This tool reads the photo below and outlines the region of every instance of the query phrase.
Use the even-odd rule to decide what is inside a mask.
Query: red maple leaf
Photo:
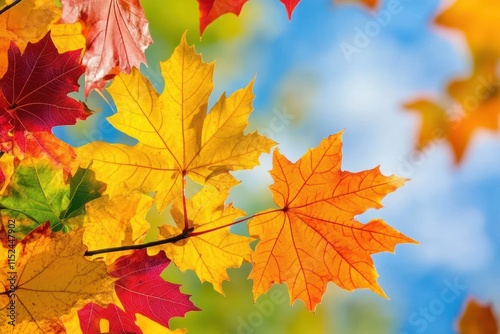
[[[202,35],[205,29],[209,24],[220,16],[227,13],[232,13],[236,15],[239,15],[243,6],[248,0],[198,0],[199,5],[200,17],[200,35]]]
[[[103,308],[98,305],[93,303],[89,303],[85,307],[78,311],[78,315],[80,322],[80,327],[83,334],[101,334],[100,325],[100,320],[105,319],[109,321],[109,331],[112,333],[130,333],[141,334],[143,333],[139,327],[135,323],[136,320],[134,315],[128,314],[123,311],[114,304],[110,304],[107,308]]]
[[[75,124],[78,119],[84,119],[91,114],[85,104],[67,96],[68,93],[78,91],[78,79],[85,70],[80,61],[81,50],[67,52],[59,54],[51,39],[50,34],[48,34],[37,43],[28,43],[23,55],[15,44],[11,43],[8,53],[8,70],[0,81],[0,149],[9,152],[17,145],[23,152],[26,148],[27,134],[38,132],[50,132],[54,126]]]
[[[144,51],[152,41],[149,31],[149,25],[139,0],[103,0],[99,1],[87,0],[61,0],[63,7],[61,22],[72,23],[79,21],[83,25],[82,32],[86,39],[86,50],[82,60],[86,68],[86,76],[85,95],[89,94],[91,90],[95,88],[101,90],[107,81],[120,72],[130,73],[132,67],[139,67],[141,63],[146,63]]]
[[[168,328],[168,322],[173,317],[182,317],[189,311],[199,310],[189,299],[190,296],[180,292],[180,285],[165,281],[160,275],[165,268],[172,262],[165,255],[164,251],[160,251],[156,256],[148,256],[146,250],[139,250],[130,255],[120,257],[108,270],[110,274],[118,279],[115,283],[115,290],[126,312],[131,314],[138,313],[147,317]]]
[[[220,16],[227,13],[232,13],[238,16],[240,13],[243,6],[248,0],[198,0],[199,5],[200,19],[200,35],[202,35],[206,27],[212,22]],[[291,19],[292,13],[295,8],[300,1],[301,0],[280,0],[286,8],[288,14],[288,18]]]
[[[301,0],[280,0],[284,5],[286,9],[288,14],[288,18],[291,19],[293,11],[300,1]]]

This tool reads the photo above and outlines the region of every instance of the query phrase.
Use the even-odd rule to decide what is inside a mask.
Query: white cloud
[[[411,235],[422,243],[419,252],[415,253],[417,257],[416,260],[428,265],[433,265],[459,271],[474,271],[483,269],[491,263],[493,249],[485,230],[484,217],[480,212],[472,208],[464,208],[448,207],[438,212],[423,211],[416,217],[413,220],[415,224]]]

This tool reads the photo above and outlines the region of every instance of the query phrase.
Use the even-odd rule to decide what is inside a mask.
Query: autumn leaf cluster
[[[417,149],[422,150],[443,139],[451,147],[456,164],[462,162],[469,146],[478,132],[486,130],[493,131],[498,131],[498,120],[500,109],[500,80],[497,69],[500,58],[500,47],[496,33],[499,24],[500,12],[500,5],[497,1],[483,0],[479,1],[469,0],[457,0],[436,17],[435,23],[438,28],[445,29],[451,32],[460,34],[464,39],[470,53],[471,64],[469,73],[465,76],[452,79],[447,85],[447,89],[443,96],[433,97],[423,96],[407,102],[404,106],[421,117],[421,125],[417,140]]]
[[[92,2],[79,0],[62,0],[62,9],[49,0],[24,0],[1,15],[0,61],[0,198],[2,255],[11,250],[17,255],[14,267],[2,256],[0,276],[0,306],[4,312],[14,302],[16,306],[16,327],[10,327],[7,317],[0,317],[1,332],[64,333],[101,333],[101,320],[107,320],[112,333],[150,333],[160,328],[169,328],[169,320],[198,309],[178,285],[167,281],[159,275],[170,265],[195,272],[202,282],[210,282],[216,291],[223,293],[222,283],[229,279],[227,268],[239,268],[243,262],[251,262],[254,300],[264,293],[275,283],[287,283],[291,303],[301,299],[308,310],[315,310],[330,281],[347,290],[366,288],[384,296],[371,255],[386,251],[393,252],[397,244],[415,242],[377,218],[363,224],[355,218],[369,209],[379,209],[383,198],[403,185],[406,180],[393,175],[385,176],[376,168],[358,172],[342,171],[342,133],[330,135],[294,163],[274,148],[272,173],[274,208],[248,215],[227,201],[229,191],[239,183],[232,172],[251,169],[258,165],[262,154],[270,153],[277,143],[257,132],[246,131],[253,102],[252,83],[228,96],[224,94],[209,108],[213,85],[214,64],[206,64],[184,37],[169,59],[159,64],[165,87],[159,93],[137,68],[146,61],[144,50],[152,42],[144,12],[138,0]],[[67,95],[80,89],[78,82],[83,73],[85,77],[84,93],[106,89],[118,111],[107,119],[116,129],[138,141],[134,146],[96,141],[75,149],[51,134],[54,126],[73,125],[94,113],[85,103]],[[224,12],[239,13],[245,1],[233,8],[224,0],[200,1],[200,30]],[[145,242],[150,227],[145,214],[154,206],[160,211],[169,210],[175,224],[160,225],[158,240]],[[232,234],[230,226],[248,222],[249,236]],[[188,180],[197,184],[199,189],[193,196],[187,196]],[[299,1],[283,1],[290,16]],[[6,241],[16,237],[15,245]]]

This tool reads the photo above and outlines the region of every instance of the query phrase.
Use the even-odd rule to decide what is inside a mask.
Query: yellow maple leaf
[[[476,55],[493,54],[500,57],[500,42],[498,42],[498,36],[497,32],[500,27],[500,2],[493,0],[457,0],[437,17],[436,21],[439,25],[460,30],[464,34],[473,54]]]
[[[141,243],[149,229],[149,225],[145,219],[146,214],[151,207],[153,202],[152,198],[137,192],[127,194],[110,199],[107,195],[92,201],[86,205],[86,214],[84,220],[85,231],[83,237],[84,244],[91,250],[132,245]],[[124,251],[96,255],[100,258],[102,257],[106,264],[111,265],[117,258],[131,253],[133,251]]]
[[[212,186],[218,189],[228,189],[239,182],[228,172],[232,171],[252,168],[257,165],[259,156],[264,152],[268,152],[275,142],[255,132],[244,134],[252,107],[252,84],[245,88],[237,91],[227,98],[223,95],[207,115],[207,110],[212,87],[213,64],[204,64],[200,55],[196,54],[193,47],[188,47],[184,36],[181,43],[175,50],[171,58],[161,64],[161,71],[165,81],[165,90],[159,95],[149,81],[134,68],[130,75],[123,74],[118,75],[109,89],[117,107],[117,113],[109,118],[110,123],[119,130],[137,139],[139,143],[134,146],[93,142],[76,150],[84,166],[92,161],[98,179],[105,180],[108,185],[108,192],[112,197],[126,190],[138,189],[144,192],[156,192],[155,200],[160,211],[164,210],[169,203],[181,195],[185,182],[184,175],[198,183]]]
[[[233,224],[236,219],[243,216],[244,212],[234,207],[230,204],[225,207],[224,202],[228,195],[209,188],[204,188],[191,199],[186,201],[187,225],[194,229],[189,238],[173,243],[147,249],[150,255],[154,255],[160,250],[164,250],[166,254],[176,265],[180,269],[184,271],[188,269],[195,271],[202,282],[207,281],[213,284],[215,290],[223,295],[222,282],[229,279],[226,270],[230,268],[239,268],[244,260],[249,261],[252,250],[248,245],[252,238],[231,234],[228,226]],[[183,200],[179,199],[174,204],[171,210],[172,215],[178,227],[165,225],[159,227],[160,235],[165,238],[169,238],[181,234],[186,224],[183,206]]]
[[[365,225],[353,218],[371,208],[377,209],[382,207],[381,199],[404,184],[405,180],[393,175],[384,177],[378,168],[354,173],[341,170],[341,133],[324,139],[317,148],[311,149],[294,164],[275,149],[273,159],[273,167],[271,174],[275,182],[271,187],[274,200],[279,208],[258,213],[249,224],[250,235],[260,239],[252,256],[253,268],[249,277],[254,280],[253,292],[255,298],[266,292],[274,283],[287,282],[291,302],[301,298],[309,310],[314,310],[325,292],[327,283],[331,281],[340,287],[349,291],[360,288],[368,288],[381,295],[386,296],[376,280],[378,276],[371,255],[383,251],[393,252],[398,243],[417,243],[389,226],[382,219],[373,219]]]
[[[417,150],[422,150],[436,141],[446,137],[448,132],[448,128],[452,125],[448,123],[446,111],[441,106],[434,102],[424,98],[422,98],[407,102],[404,106],[407,109],[418,114],[422,118],[416,146]]]
[[[16,312],[14,333],[64,333],[63,325],[60,317],[78,309],[90,301],[103,304],[113,300],[113,279],[108,275],[106,266],[103,262],[86,260],[83,255],[86,249],[82,243],[83,229],[74,230],[69,233],[53,233],[50,229],[50,224],[46,223],[33,231],[17,244],[15,251],[16,257],[15,268],[11,268],[5,259],[1,265],[0,276],[1,282],[13,282],[6,290],[13,286],[14,294],[0,293],[0,302],[2,313],[6,314],[6,308],[14,302]],[[4,315],[0,320],[0,329],[12,328],[8,323],[9,319]],[[8,237],[2,228],[2,240]]]
[[[60,53],[72,50],[82,49],[85,45],[85,40],[80,31],[80,24],[58,24],[61,14],[61,8],[56,6],[54,0],[24,0],[8,10],[0,16],[0,78],[4,74],[7,68],[7,51],[12,41],[23,52],[28,42],[34,43],[38,41],[50,31],[52,39]]]

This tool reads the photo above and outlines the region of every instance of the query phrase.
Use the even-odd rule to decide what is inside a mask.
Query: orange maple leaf
[[[493,312],[491,305],[483,305],[477,302],[475,299],[471,298],[467,303],[464,311],[461,317],[460,317],[458,326],[460,334],[497,334],[499,330],[496,317]]]
[[[498,43],[497,32],[500,25],[500,2],[493,0],[455,0],[452,4],[436,17],[436,23],[442,26],[460,30],[464,35],[470,47],[473,54],[491,54],[500,55],[500,43]]]
[[[255,298],[268,290],[272,284],[286,282],[289,288],[291,302],[302,298],[308,309],[313,310],[320,301],[325,291],[327,283],[331,281],[345,289],[368,288],[381,295],[386,296],[376,281],[378,275],[370,256],[375,253],[386,251],[393,252],[396,245],[400,243],[417,243],[387,225],[380,219],[371,220],[368,224],[362,224],[353,218],[371,208],[377,209],[382,207],[381,202],[383,197],[404,184],[405,180],[396,176],[385,176],[381,174],[378,167],[370,170],[354,173],[341,170],[341,134],[335,134],[322,141],[317,148],[311,149],[295,163],[291,162],[277,150],[274,153],[272,175],[275,182],[271,187],[274,199],[279,209],[269,210],[259,213],[249,224],[250,235],[261,238],[252,256],[253,269],[249,277],[254,280],[253,294]]]
[[[474,72],[469,78],[454,80],[448,86],[448,95],[453,98],[455,103],[446,107],[427,99],[419,99],[405,104],[405,108],[418,112],[422,117],[422,123],[417,146],[418,149],[423,149],[434,141],[444,139],[450,144],[457,164],[461,162],[475,133],[482,129],[493,131],[498,131],[498,118],[500,114],[500,80],[495,73],[496,63],[487,58],[481,58],[474,66]]]

